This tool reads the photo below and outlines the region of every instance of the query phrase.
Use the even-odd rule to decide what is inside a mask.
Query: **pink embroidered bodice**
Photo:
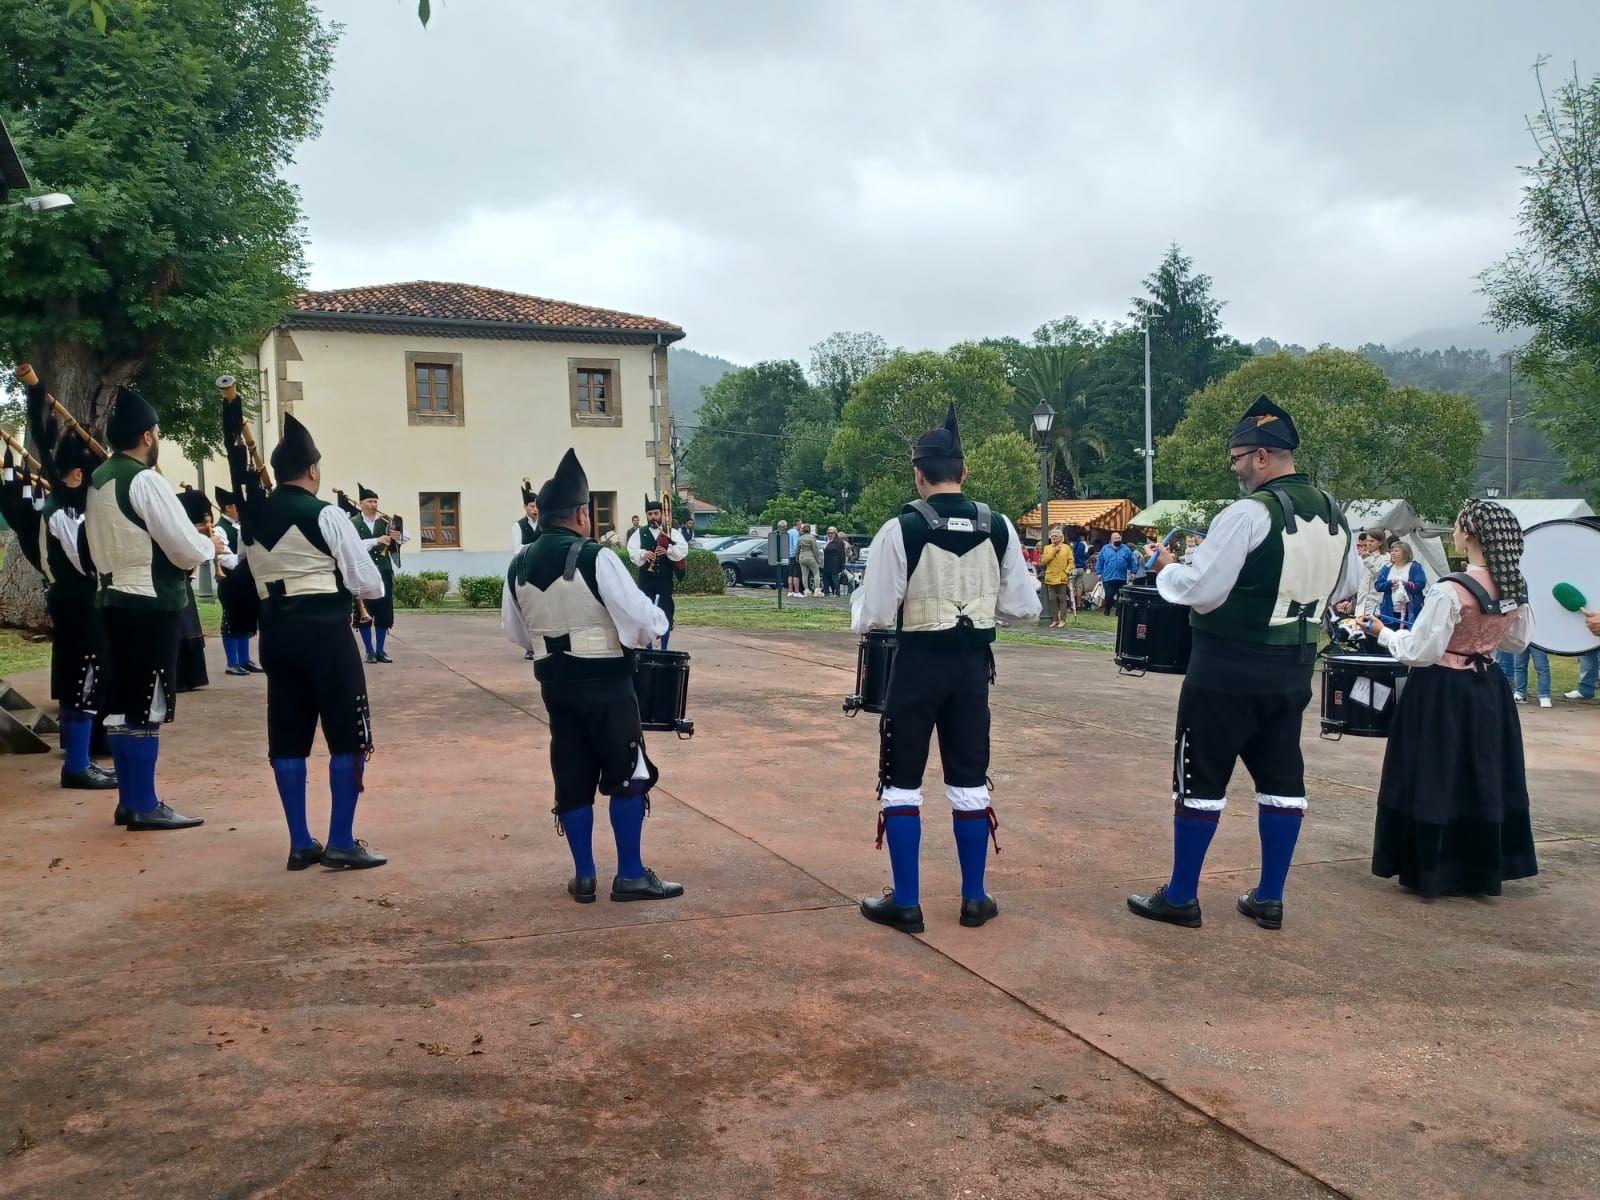
[[[1472,668],[1472,659],[1478,656],[1492,658],[1510,624],[1515,620],[1516,612],[1490,615],[1482,612],[1473,596],[1462,585],[1451,583],[1461,601],[1461,616],[1452,633],[1446,652],[1439,665],[1460,669]],[[1472,576],[1486,591],[1491,599],[1498,599],[1498,591],[1488,570],[1471,565],[1468,569]]]

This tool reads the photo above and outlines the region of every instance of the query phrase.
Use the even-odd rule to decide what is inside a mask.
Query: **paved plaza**
[[[356,830],[392,863],[369,873],[285,872],[287,838],[265,758],[264,679],[224,677],[219,652],[208,691],[185,696],[162,744],[162,797],[208,821],[195,832],[129,834],[112,826],[112,796],[57,790],[58,755],[0,759],[0,1196],[35,1198],[589,1197],[1006,1198],[1592,1197],[1600,1194],[1600,1108],[1591,1074],[1600,1049],[1600,712],[1571,706],[1523,713],[1541,873],[1494,898],[1420,902],[1367,870],[1381,741],[1316,739],[1316,705],[1306,720],[1311,811],[1289,881],[1284,930],[1268,933],[1233,913],[1233,897],[1253,883],[1258,847],[1249,780],[1237,780],[1200,889],[1206,924],[1196,932],[1138,921],[1123,898],[1165,880],[1172,829],[1168,782],[1176,677],[1119,678],[1107,651],[998,646],[993,779],[1001,828],[988,882],[1003,914],[983,930],[958,927],[958,871],[941,789],[930,786],[923,844],[925,935],[912,938],[862,921],[855,903],[888,883],[887,854],[874,850],[876,719],[841,715],[856,656],[848,634],[682,630],[673,647],[692,652],[694,740],[651,742],[664,776],[645,829],[645,861],[689,892],[660,904],[575,906],[563,891],[571,863],[552,825],[546,730],[528,666],[487,616],[403,616],[389,667],[368,667],[378,741]],[[313,831],[326,827],[325,757],[312,760]],[[602,878],[614,865],[603,810],[595,840]],[[13,682],[42,693],[40,673]]]

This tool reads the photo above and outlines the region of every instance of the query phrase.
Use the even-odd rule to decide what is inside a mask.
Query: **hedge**
[[[449,589],[448,572],[428,572],[415,575],[403,572],[394,574],[393,591],[394,602],[397,607],[412,609],[441,603]]]
[[[457,584],[464,603],[473,608],[497,607],[501,599],[504,585],[504,578],[498,575],[462,576]]]
[[[686,559],[686,574],[677,584],[674,591],[686,595],[722,595],[725,589],[725,581],[721,566],[713,551],[691,548]]]

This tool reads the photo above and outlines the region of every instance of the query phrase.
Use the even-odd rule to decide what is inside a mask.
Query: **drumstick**
[[[1566,582],[1561,582],[1556,584],[1552,590],[1553,597],[1565,610],[1572,612],[1579,612],[1587,607],[1587,600],[1584,594],[1575,586]]]

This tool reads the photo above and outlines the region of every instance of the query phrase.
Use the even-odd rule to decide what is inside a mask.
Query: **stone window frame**
[[[407,423],[411,426],[449,426],[460,427],[465,425],[464,361],[462,354],[440,351],[405,351],[405,379],[404,394],[406,399]],[[447,366],[451,368],[451,395],[452,411],[448,413],[424,413],[418,411],[415,383],[415,369],[420,364],[435,366]]]
[[[623,406],[621,382],[621,360],[616,358],[582,357],[569,357],[567,361],[568,368],[570,424],[574,427],[621,427],[623,423]],[[603,415],[578,413],[577,378],[579,370],[606,370],[610,374],[607,398],[608,412]]]
[[[591,493],[590,516],[595,537],[599,537],[609,530],[618,532],[618,519],[617,515],[618,495],[615,491]],[[602,511],[609,507],[609,523],[602,522]]]
[[[431,491],[418,493],[418,544],[423,551],[440,550],[462,550],[463,528],[461,493],[457,491]],[[425,530],[429,528],[441,529],[445,526],[432,527],[424,525],[424,514],[427,509],[426,500],[437,496],[441,500],[454,497],[454,508],[456,541],[454,545],[447,544],[437,540],[431,543],[425,541]],[[438,515],[443,516],[444,506],[441,502],[437,507]]]

